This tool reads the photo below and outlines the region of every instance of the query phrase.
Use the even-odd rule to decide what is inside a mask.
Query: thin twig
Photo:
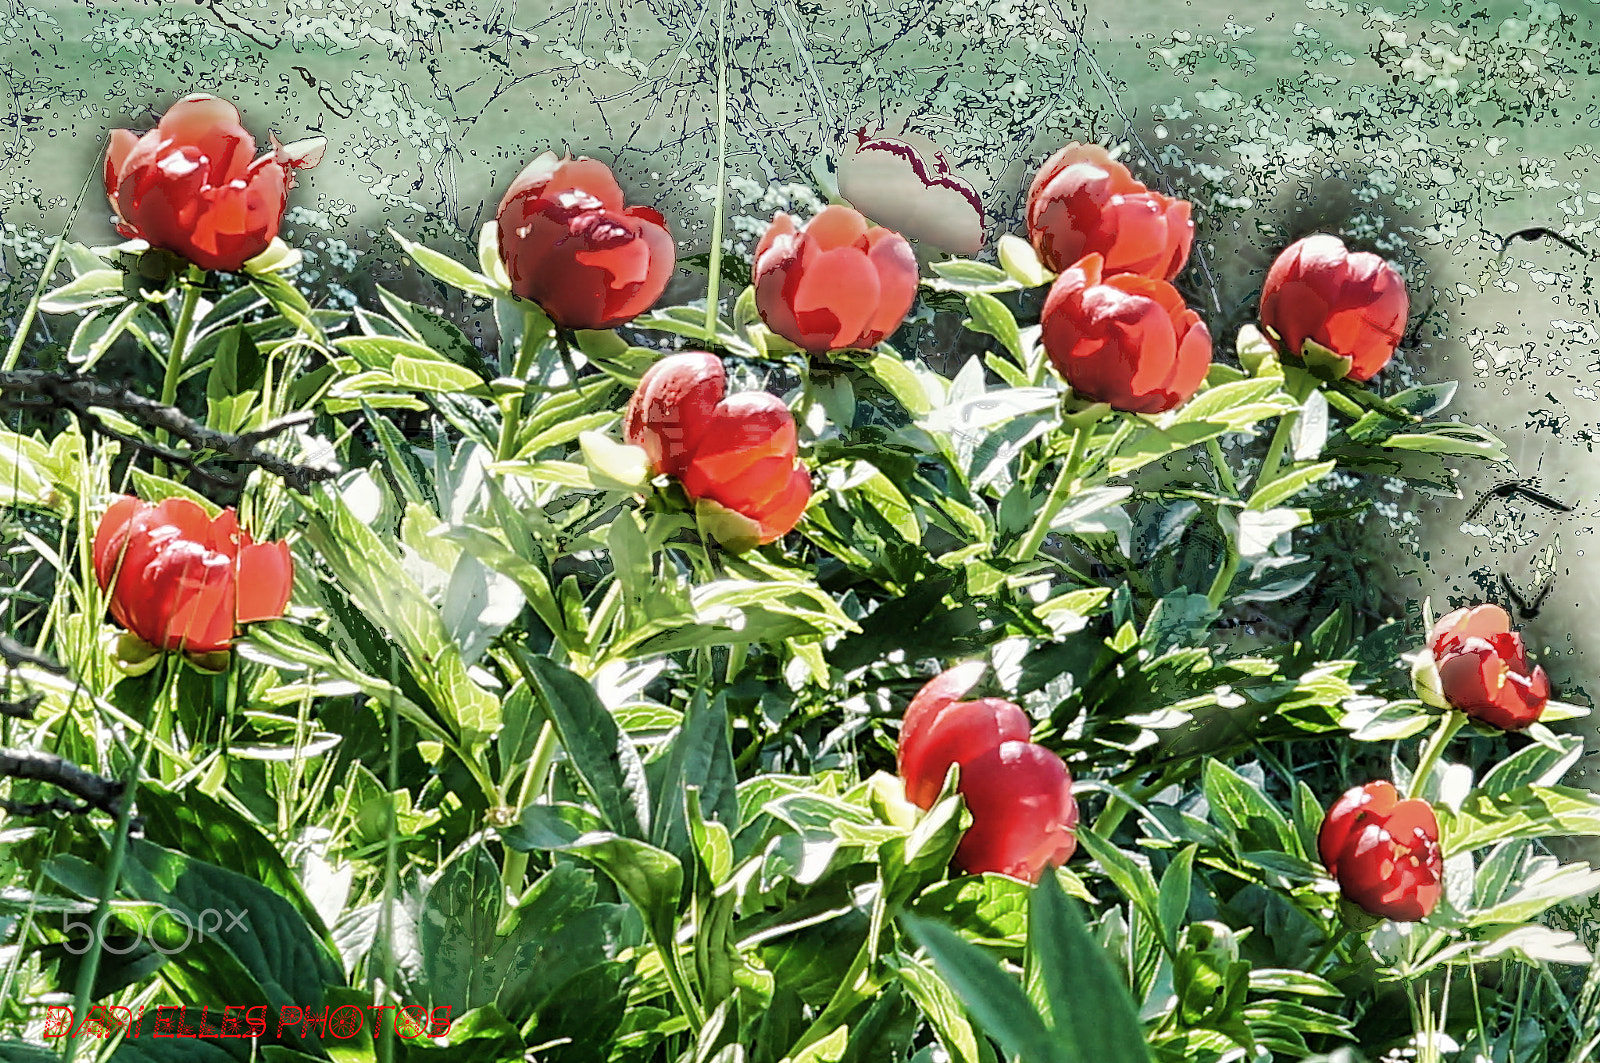
[[[181,466],[219,483],[237,485],[237,479],[198,467],[198,459],[119,432],[103,424],[90,408],[97,407],[122,413],[149,429],[160,429],[199,450],[207,450],[262,469],[283,479],[289,488],[305,494],[312,484],[337,476],[335,468],[291,462],[260,448],[260,443],[311,419],[309,412],[281,419],[261,429],[238,435],[224,433],[198,423],[180,411],[124,388],[76,374],[33,370],[0,371],[0,407],[54,408],[75,414],[87,429]]]

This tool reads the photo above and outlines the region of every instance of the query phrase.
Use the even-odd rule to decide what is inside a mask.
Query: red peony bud
[[[1475,720],[1506,730],[1522,730],[1539,719],[1551,696],[1551,684],[1542,667],[1530,667],[1521,637],[1510,630],[1510,617],[1501,607],[1491,604],[1453,611],[1436,622],[1429,639],[1445,700]]]
[[[996,872],[1035,883],[1045,869],[1066,863],[1076,849],[1075,829],[1079,818],[1069,770],[1059,756],[1041,746],[1022,741],[1008,741],[973,758],[963,766],[960,790],[974,821],[956,849],[954,863],[968,873]]]
[[[1195,233],[1188,202],[1150,191],[1098,145],[1070,143],[1046,161],[1031,183],[1026,218],[1030,239],[1044,265],[1059,273],[1087,254],[1100,254],[1106,276],[1129,272],[1169,281],[1184,267]]]
[[[1366,382],[1386,366],[1404,334],[1409,302],[1401,275],[1384,258],[1369,252],[1349,252],[1339,237],[1317,233],[1290,244],[1273,262],[1263,288],[1260,310],[1261,323],[1277,335],[1280,351],[1299,356],[1307,339],[1351,360],[1348,378]]]
[[[1438,843],[1439,827],[1432,806],[1419,799],[1399,800],[1394,786],[1389,781],[1375,781],[1348,791],[1330,808],[1318,835],[1319,855],[1347,898],[1372,915],[1400,921],[1417,921],[1428,917],[1442,894],[1443,860]]]
[[[502,199],[496,217],[500,251],[514,294],[538,303],[557,325],[571,329],[605,329],[626,323],[649,308],[661,296],[673,272],[676,251],[662,215],[648,207],[626,207],[622,191],[607,165],[585,157],[559,159],[548,151],[537,157],[516,177]]]
[[[869,228],[865,217],[851,208],[836,205],[827,207],[800,230],[789,215],[779,212],[756,249],[754,272],[755,297],[758,311],[769,328],[808,352],[818,354],[832,350],[873,347],[900,326],[915,299],[919,272],[909,244],[900,234],[882,227]]]
[[[249,533],[239,527],[232,507],[213,519],[196,503],[178,497],[151,504],[125,495],[114,502],[100,522],[92,547],[96,578],[102,590],[109,590],[111,613],[118,623],[157,649],[203,654],[226,649],[241,624],[281,617],[292,588],[293,562],[286,541],[254,543]]]
[[[758,543],[772,542],[793,529],[812,497],[809,473],[797,457],[797,435],[792,415],[780,399],[761,391],[725,397],[725,376],[721,361],[707,352],[690,351],[667,356],[648,368],[624,413],[625,440],[644,449],[655,472],[677,478],[691,498],[710,500],[755,522]]]
[[[238,271],[246,261],[264,252],[279,232],[294,169],[317,165],[327,142],[320,137],[283,147],[273,140],[273,151],[254,160],[255,140],[240,124],[240,114],[231,102],[205,94],[193,94],[173,104],[154,129],[140,136],[127,129],[113,129],[105,163],[105,186],[120,234],[175,253],[206,270]]]
[[[1067,767],[1055,754],[1026,740],[1032,727],[1025,713],[1016,705],[994,697],[965,702],[956,700],[976,683],[984,671],[982,663],[973,662],[950,669],[926,683],[906,709],[902,726],[898,759],[907,799],[926,810],[934,804],[951,764],[960,765],[959,789],[974,820],[955,853],[955,864],[970,873],[993,871],[1035,882],[1045,867],[1060,865],[1075,851],[1078,814]]]
[[[1211,340],[1206,326],[1169,283],[1130,273],[1103,278],[1101,255],[1090,254],[1057,276],[1046,299],[1041,316],[1043,345],[1053,365],[1078,395],[1130,413],[1156,413],[1170,410],[1190,399],[1203,381],[1211,363]]]

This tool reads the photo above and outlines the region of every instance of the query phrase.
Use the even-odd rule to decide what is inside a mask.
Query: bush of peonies
[[[434,277],[497,305],[501,374],[478,368],[434,312],[390,297],[341,335],[269,284],[248,311],[220,314],[195,270],[163,306],[169,407],[191,362],[211,358],[205,446],[225,423],[245,433],[226,453],[264,470],[216,517],[163,465],[133,476],[146,500],[111,491],[107,460],[44,499],[84,510],[93,583],[114,626],[58,618],[80,676],[122,666],[118,703],[145,699],[161,784],[147,789],[150,840],[109,854],[111,887],[149,905],[247,887],[298,971],[354,1000],[357,970],[476,1016],[447,1050],[497,1062],[574,1044],[595,1059],[720,1058],[749,1038],[771,1059],[988,1057],[979,1037],[1027,1060],[1069,1021],[1063,992],[1092,1000],[1108,1060],[1277,1058],[1364,1037],[1387,1050],[1407,1035],[1375,1001],[1412,981],[1515,950],[1496,936],[1542,909],[1513,890],[1517,873],[1596,884],[1526,847],[1600,811],[1554,785],[1574,747],[1544,725],[1570,716],[1501,607],[1473,602],[1430,624],[1405,689],[1382,667],[1358,684],[1337,615],[1293,643],[1246,653],[1216,623],[1241,581],[1256,590],[1295,529],[1336,511],[1301,494],[1406,431],[1394,450],[1460,454],[1460,425],[1423,425],[1406,399],[1364,388],[1393,358],[1409,309],[1403,279],[1389,262],[1318,233],[1279,253],[1233,360],[1176,285],[1196,238],[1190,203],[1148,188],[1101,146],[1071,143],[1047,159],[1028,189],[1026,235],[1000,238],[1001,268],[957,258],[923,275],[910,245],[974,256],[986,237],[981,201],[931,140],[861,131],[839,168],[843,198],[805,222],[780,212],[756,248],[732,326],[718,308],[657,308],[677,263],[668,220],[628,197],[602,161],[538,154],[504,191],[475,270],[404,243]],[[149,134],[113,133],[105,181],[119,231],[205,271],[280,272],[258,258],[277,237],[293,169],[317,162],[321,145],[278,146],[260,160],[231,103],[199,94],[177,102]],[[291,827],[256,822],[258,798],[214,800],[247,777],[192,724],[197,709],[134,679],[158,666],[173,691],[223,691],[248,758],[296,763],[270,783],[300,797],[298,765],[341,743],[382,747],[370,710],[416,751],[389,751],[387,785],[353,752],[339,800],[366,907],[321,893],[314,909],[275,847]],[[924,290],[958,294],[995,347],[977,373],[946,382],[891,346]],[[1433,728],[1415,756],[1397,746],[1389,779],[1364,777],[1366,758],[1326,755],[1316,790],[1284,768],[1282,799],[1231,766],[1252,749],[1407,739]],[[265,440],[303,458],[311,441],[283,433],[316,417],[319,431],[359,418],[362,467],[290,498],[262,486],[287,458],[246,454]],[[1467,721],[1487,743],[1530,737],[1493,770],[1443,760]],[[781,365],[801,381],[791,396],[729,388],[730,369]],[[397,971],[366,926],[403,918],[418,958]],[[1313,392],[1361,437],[1305,442]],[[227,953],[229,978],[289,977],[260,949]],[[1202,512],[1224,540],[1215,560],[1175,556],[1205,547],[1182,528]],[[1272,439],[1241,463],[1218,442],[1272,420]],[[449,971],[488,956],[501,987],[460,988]],[[1005,298],[1047,285],[1033,338]],[[1052,1003],[1041,1009],[999,964],[1024,958]],[[1566,949],[1524,934],[1514,948],[1535,964]],[[185,992],[214,970],[168,957]],[[394,895],[399,859],[435,868]],[[396,408],[433,417],[430,437],[389,417]],[[125,435],[133,462],[174,453]],[[47,864],[66,889],[86,881],[75,865]],[[189,812],[170,796],[205,773]],[[1141,547],[1122,503],[1139,494]],[[1091,904],[1092,935],[1061,890]],[[285,1060],[309,1042],[273,1034]],[[989,675],[995,694],[963,701]]]

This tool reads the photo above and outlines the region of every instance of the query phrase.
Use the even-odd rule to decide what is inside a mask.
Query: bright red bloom
[[[871,227],[858,211],[835,204],[825,208],[800,230],[786,213],[779,213],[757,246],[754,264],[755,299],[758,311],[770,329],[810,353],[874,346],[899,327],[912,306],[918,283],[918,268],[909,244],[901,234],[882,227]]]
[[[1281,350],[1298,356],[1308,339],[1352,361],[1347,377],[1357,381],[1368,381],[1388,363],[1404,334],[1409,304],[1403,280],[1393,266],[1375,253],[1348,251],[1341,239],[1328,234],[1314,234],[1293,243],[1277,257],[1270,269],[1261,294],[1260,321],[1277,336]]]
[[[649,308],[659,299],[672,275],[675,261],[675,246],[661,214],[648,206],[625,207],[624,195],[607,165],[585,157],[559,159],[547,150],[517,175],[500,203],[496,218],[500,251],[514,294],[537,303],[557,325],[571,329],[607,329],[626,323]]]
[[[1058,755],[1027,740],[1032,725],[1020,707],[997,698],[957,701],[981,676],[985,666],[975,662],[952,668],[925,684],[905,710],[897,760],[907,799],[924,809],[933,807],[951,764],[960,765],[958,788],[973,819],[955,854],[955,865],[970,873],[997,872],[1035,882],[1044,869],[1064,863],[1075,851],[1078,814],[1070,774]]]
[[[128,129],[113,129],[105,163],[105,186],[120,234],[173,252],[207,270],[239,271],[244,262],[264,252],[278,234],[294,169],[317,165],[327,144],[325,138],[314,138],[285,147],[272,138],[273,151],[254,161],[255,139],[240,124],[240,114],[231,102],[205,94],[193,94],[172,105],[154,129],[140,136]]]
[[[1325,867],[1337,880],[1344,895],[1370,914],[1398,921],[1416,921],[1426,918],[1442,895],[1443,860],[1439,846],[1439,826],[1431,804],[1417,798],[1400,800],[1392,783],[1379,780],[1347,791],[1330,809],[1318,834],[1318,850]]]
[[[1429,636],[1444,699],[1473,719],[1506,730],[1521,730],[1538,721],[1551,695],[1551,682],[1541,666],[1530,667],[1521,635],[1510,631],[1510,616],[1499,606],[1488,604],[1455,611],[1438,620]]]
[[[100,522],[91,550],[96,576],[102,590],[109,590],[110,611],[119,624],[156,648],[200,654],[226,649],[241,624],[278,618],[283,614],[292,587],[293,563],[286,541],[254,543],[249,533],[239,526],[232,507],[213,519],[196,503],[178,497],[150,504],[128,495],[116,499]]]
[[[1046,161],[1031,183],[1026,218],[1030,239],[1044,265],[1058,273],[1089,253],[1102,255],[1105,275],[1130,272],[1169,281],[1184,267],[1195,235],[1188,202],[1151,191],[1102,148],[1093,144],[1070,143]]]
[[[1206,326],[1169,283],[1128,272],[1104,278],[1100,254],[1089,254],[1061,273],[1053,283],[1041,314],[1041,338],[1051,362],[1077,394],[1127,412],[1156,413],[1170,410],[1190,399],[1204,380],[1211,364],[1211,339]]]
[[[811,476],[797,457],[797,434],[792,414],[779,398],[761,391],[725,396],[726,382],[721,360],[707,352],[691,351],[669,355],[648,368],[624,413],[625,440],[644,449],[655,472],[677,478],[691,498],[709,500],[748,519],[756,525],[758,542],[764,544],[782,537],[795,526],[811,498]]]

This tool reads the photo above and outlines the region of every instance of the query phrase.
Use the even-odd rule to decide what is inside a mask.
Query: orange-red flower
[[[604,329],[623,324],[644,312],[659,299],[672,275],[675,261],[674,243],[661,214],[650,207],[626,207],[622,191],[607,165],[585,157],[559,159],[549,150],[533,160],[515,178],[500,203],[496,218],[500,253],[515,294],[538,303],[556,324],[569,329]]]
[[[909,244],[902,235],[883,227],[871,227],[858,211],[835,204],[826,208],[799,230],[790,216],[779,212],[758,245],[754,262],[755,303],[762,318],[774,332],[812,354],[850,348],[871,348],[901,325],[915,298],[919,272]]]
[[[1344,895],[1369,914],[1399,921],[1416,921],[1426,918],[1442,895],[1443,860],[1439,846],[1439,826],[1431,804],[1417,798],[1400,800],[1392,783],[1380,780],[1348,790],[1330,809],[1318,834],[1318,850],[1325,867],[1337,880]]]
[[[91,550],[99,587],[109,592],[110,611],[119,624],[155,648],[201,654],[226,649],[241,624],[281,617],[292,589],[293,564],[287,541],[256,543],[238,523],[232,507],[213,519],[196,503],[178,497],[150,504],[128,495],[116,499],[100,522]]]
[[[691,498],[714,504],[743,518],[755,543],[765,544],[781,537],[796,525],[811,497],[810,475],[797,458],[797,433],[792,414],[779,398],[761,391],[727,396],[724,370],[720,359],[706,352],[692,351],[669,355],[648,368],[624,413],[625,440],[644,449],[655,472],[677,478]],[[743,529],[724,544],[746,536]]]
[[[1521,730],[1538,721],[1551,695],[1551,683],[1541,666],[1530,667],[1521,635],[1511,631],[1509,615],[1500,606],[1490,604],[1456,610],[1437,621],[1429,636],[1444,699],[1473,719],[1506,730]]]
[[[1368,381],[1389,362],[1403,336],[1409,303],[1403,280],[1391,264],[1371,252],[1350,252],[1339,238],[1328,234],[1313,234],[1290,245],[1275,260],[1264,283],[1260,308],[1261,323],[1275,335],[1282,351],[1299,356],[1307,339],[1351,361],[1347,376],[1356,381]]]
[[[904,714],[898,752],[898,765],[907,799],[925,810],[934,804],[951,764],[960,766],[959,788],[973,821],[958,846],[953,862],[968,873],[996,872],[1035,882],[1046,867],[1059,866],[1075,852],[1078,815],[1070,774],[1061,759],[1046,748],[1027,741],[1032,726],[1020,707],[998,698],[958,701],[984,673],[982,663],[970,663],[950,669],[926,683],[914,698]]]
[[[1044,264],[1057,273],[1091,252],[1102,256],[1104,275],[1130,272],[1169,281],[1181,270],[1191,249],[1194,233],[1189,202],[1151,191],[1102,148],[1093,144],[1070,143],[1045,162],[1030,186],[1026,218],[1030,239]]]
[[[1041,315],[1041,340],[1052,363],[1077,394],[1127,412],[1154,413],[1170,410],[1188,400],[1203,382],[1211,362],[1211,340],[1206,326],[1168,282],[1130,273],[1104,277],[1100,254],[1089,254],[1061,273],[1053,283]]]
[[[127,129],[112,130],[105,166],[105,186],[120,234],[173,252],[204,269],[238,271],[243,263],[266,250],[279,231],[295,169],[314,166],[321,158],[327,141],[320,137],[283,147],[272,137],[272,151],[255,160],[255,138],[241,126],[239,113],[231,102],[205,94],[193,94],[172,105],[154,129],[140,136]]]

